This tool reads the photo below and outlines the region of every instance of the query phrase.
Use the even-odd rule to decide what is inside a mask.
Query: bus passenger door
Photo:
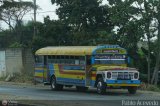
[[[35,68],[34,72],[35,70],[34,77],[35,83],[38,82],[43,82],[44,79],[43,79],[44,65],[41,63],[37,63],[35,64]]]
[[[47,82],[48,80],[48,70],[47,61],[47,57],[45,56],[37,56],[36,58],[35,71],[35,75],[34,75],[36,83],[37,82]]]
[[[44,56],[44,65],[43,78],[43,82],[48,83],[49,79],[49,70],[48,57],[46,56]]]
[[[91,86],[90,82],[91,80],[91,66],[86,66],[85,75],[86,78],[85,83],[86,86]]]
[[[85,82],[85,86],[91,86],[90,81],[91,83],[91,58],[90,57],[92,56],[86,56],[86,63],[85,76],[86,77],[85,80],[86,78]]]

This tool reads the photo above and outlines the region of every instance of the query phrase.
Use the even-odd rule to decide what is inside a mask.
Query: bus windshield
[[[126,64],[126,55],[118,54],[109,54],[101,55],[103,54],[98,54],[94,56],[94,64]]]

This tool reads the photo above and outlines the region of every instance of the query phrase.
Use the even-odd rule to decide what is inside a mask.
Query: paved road
[[[67,102],[67,104],[73,104],[73,100],[75,104],[79,106],[80,104],[79,105],[80,100],[82,103],[88,104],[87,106],[92,104],[92,106],[96,105],[96,104],[100,105],[101,102],[101,105],[105,105],[107,100],[111,102],[107,102],[108,103],[115,104],[115,99],[117,103],[121,103],[122,100],[160,100],[160,93],[155,92],[139,91],[134,95],[128,94],[127,90],[107,90],[107,92],[105,95],[101,95],[97,94],[95,89],[91,89],[87,92],[86,93],[82,92],[77,92],[75,88],[66,88],[62,91],[52,91],[51,92],[50,87],[36,86],[28,86],[20,85],[22,86],[16,85],[0,85],[0,100],[7,99],[13,100],[30,101],[30,99],[33,103],[33,100],[39,103],[43,104],[44,101],[42,100],[48,101],[49,104],[52,101],[59,101],[58,103],[66,104],[63,102],[60,101],[65,101]],[[51,101],[49,101],[50,99]]]

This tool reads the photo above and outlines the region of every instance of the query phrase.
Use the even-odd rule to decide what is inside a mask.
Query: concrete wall
[[[6,70],[7,74],[12,74],[16,72],[21,72],[22,68],[23,70],[22,56],[22,49],[18,48],[10,48],[6,49]]]
[[[31,49],[23,49],[22,53],[23,55],[22,59],[23,61],[23,65],[25,73],[30,74],[34,74],[34,57],[32,53]]]
[[[6,76],[6,62],[5,59],[6,61],[5,56],[5,50],[2,50],[1,48],[0,53],[0,77]]]
[[[25,72],[25,74],[33,74],[34,72],[34,60],[31,50],[31,49],[14,48],[13,48],[7,48],[3,51],[5,51],[5,60],[6,70],[6,74],[4,75],[0,75],[0,77],[5,77],[9,75],[13,75],[11,74],[16,73],[18,72],[21,73],[21,72]]]

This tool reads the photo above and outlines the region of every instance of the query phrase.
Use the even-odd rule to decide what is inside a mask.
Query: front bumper
[[[140,80],[106,80],[107,87],[108,86],[121,86],[125,87],[130,86],[140,86],[140,82],[141,84]]]

